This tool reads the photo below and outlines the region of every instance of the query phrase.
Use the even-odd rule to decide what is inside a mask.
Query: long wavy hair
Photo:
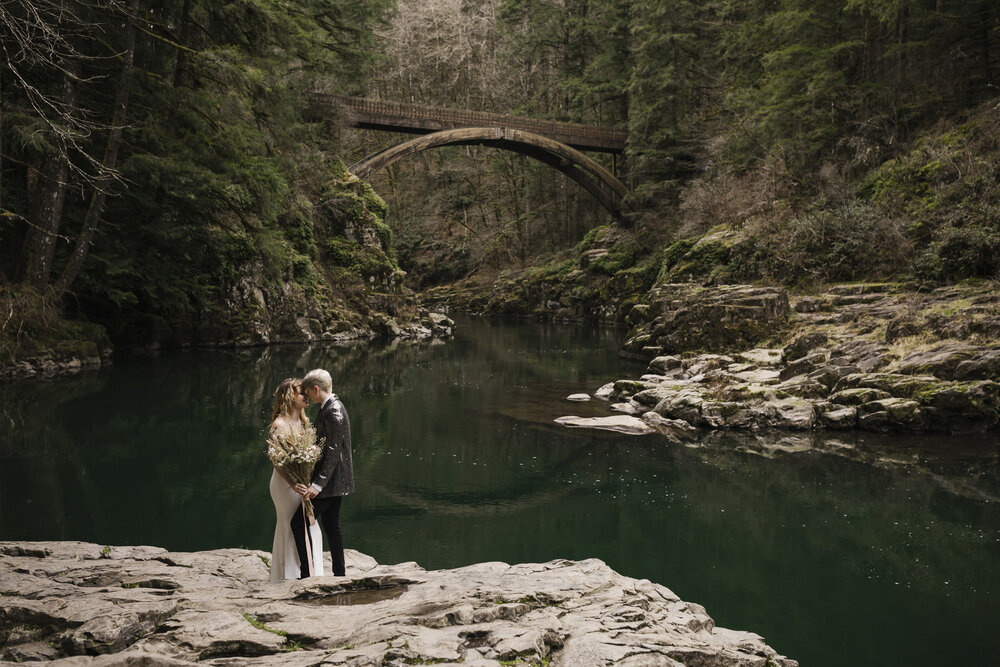
[[[273,407],[271,419],[271,424],[281,415],[287,413],[291,413],[293,401],[301,389],[301,381],[297,378],[287,378],[281,382],[275,390]],[[304,427],[309,424],[309,420],[303,408],[300,412],[299,416]]]

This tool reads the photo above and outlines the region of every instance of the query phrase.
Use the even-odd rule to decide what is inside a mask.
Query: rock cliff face
[[[668,354],[698,350],[724,350],[745,349],[769,338],[786,325],[790,312],[788,296],[785,289],[744,285],[708,287],[690,284],[663,284],[652,289],[647,296],[647,303],[634,307],[629,317],[633,321],[649,320],[634,328],[625,344],[625,351],[639,355]]]
[[[413,563],[385,566],[357,552],[348,552],[348,576],[269,584],[265,553],[238,549],[176,554],[156,547],[111,547],[75,542],[0,543],[0,658],[13,661],[46,660],[76,656],[63,664],[124,665],[247,664],[383,666],[417,664],[597,666],[602,665],[667,665],[793,667],[799,663],[779,655],[756,634],[718,628],[700,605],[684,602],[663,586],[621,576],[599,560],[523,564],[483,563],[453,570],[426,571]]]
[[[381,336],[408,338],[450,335],[453,323],[441,315],[428,312],[404,282],[405,274],[397,265],[391,246],[391,231],[384,221],[386,206],[371,187],[345,171],[333,175],[321,190],[306,197],[273,228],[260,223],[241,229],[238,223],[209,222],[197,232],[179,242],[161,247],[148,244],[129,249],[129,266],[143,266],[143,270],[120,270],[129,280],[121,285],[114,276],[102,275],[90,281],[97,294],[80,293],[72,306],[52,302],[51,295],[21,286],[0,286],[0,308],[10,320],[0,333],[0,378],[22,378],[75,372],[109,362],[114,347],[245,346],[275,343],[354,340]]]

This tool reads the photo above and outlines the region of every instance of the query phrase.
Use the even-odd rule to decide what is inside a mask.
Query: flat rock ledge
[[[754,633],[717,628],[702,606],[683,601],[663,586],[622,576],[597,559],[513,565],[494,562],[447,570],[427,571],[415,564],[381,565],[359,552],[347,551],[348,576],[268,584],[267,553],[236,548],[183,554],[154,547],[111,547],[79,542],[0,542],[0,659],[11,662],[53,660],[63,665],[241,665],[245,664],[379,666],[419,664],[597,666],[678,666],[794,667],[799,663],[779,655]]]
[[[1000,347],[975,345],[955,341],[943,342],[909,354],[900,359],[890,356],[885,345],[848,334],[806,333],[780,349],[753,349],[734,354],[668,355],[653,358],[644,376],[609,383],[593,392],[595,397],[611,401],[611,410],[632,416],[673,440],[690,440],[699,429],[857,430],[886,433],[981,433],[996,429],[1000,423],[1000,367]],[[601,428],[593,417],[590,422],[576,419],[571,426]]]

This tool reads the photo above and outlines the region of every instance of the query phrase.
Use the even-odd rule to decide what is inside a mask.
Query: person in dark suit
[[[322,369],[315,369],[306,374],[301,384],[309,399],[321,407],[315,421],[317,442],[322,448],[323,452],[314,469],[310,485],[297,484],[294,489],[305,498],[312,500],[315,516],[327,538],[331,552],[333,576],[345,576],[345,564],[342,533],[339,523],[339,515],[343,497],[354,491],[350,424],[347,412],[339,397],[332,393],[332,379],[329,373]],[[301,563],[308,564],[304,532],[305,519],[301,507],[291,519],[291,525]],[[308,567],[302,567],[301,578],[309,577]]]

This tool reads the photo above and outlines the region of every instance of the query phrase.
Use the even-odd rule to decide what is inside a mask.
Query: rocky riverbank
[[[792,667],[799,663],[779,655],[754,633],[718,628],[700,605],[683,601],[663,586],[618,575],[600,560],[571,561],[559,560],[541,564],[484,563],[450,570],[426,571],[414,563],[383,565],[358,552],[348,551],[348,576],[268,584],[267,553],[238,549],[176,554],[156,547],[112,547],[76,542],[0,543],[0,659],[12,661],[49,660],[77,656],[64,664],[123,665],[250,664],[379,666],[421,664],[586,666],[591,665],[668,665]]]
[[[383,313],[371,326],[361,326],[340,330],[313,331],[317,326],[303,317],[291,318],[283,329],[269,327],[262,330],[259,338],[211,344],[211,346],[244,347],[271,344],[317,342],[343,343],[370,340],[378,336],[402,339],[445,338],[452,335],[455,322],[442,313],[419,309],[411,319],[395,318]],[[74,374],[112,363],[114,349],[102,327],[88,323],[88,333],[99,332],[98,341],[72,339],[45,341],[31,347],[32,351],[6,362],[0,362],[0,379],[19,379]],[[199,347],[210,347],[207,343]]]
[[[648,373],[639,378],[621,380],[596,389],[595,396],[612,401],[611,409],[643,420],[562,419],[567,425],[630,428],[638,432],[657,430],[673,438],[684,438],[699,429],[858,429],[877,432],[936,433],[983,432],[997,428],[1000,416],[1000,291],[994,281],[922,291],[891,284],[832,285],[824,294],[791,296],[784,289],[741,286],[662,285],[651,291],[648,302],[635,306],[630,317],[637,322],[625,345],[625,355],[649,361]]]

